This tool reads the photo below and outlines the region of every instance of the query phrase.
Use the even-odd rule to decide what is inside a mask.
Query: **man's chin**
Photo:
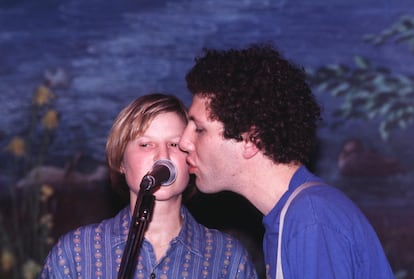
[[[222,191],[218,189],[214,189],[207,187],[200,183],[199,185],[196,180],[196,186],[199,191],[205,194],[214,194],[220,192]]]

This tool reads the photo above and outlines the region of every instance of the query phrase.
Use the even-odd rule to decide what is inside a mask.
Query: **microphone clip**
[[[145,191],[154,190],[158,186],[162,186],[160,185],[156,185],[156,180],[154,177],[154,176],[148,174],[144,176],[140,184],[140,189]]]

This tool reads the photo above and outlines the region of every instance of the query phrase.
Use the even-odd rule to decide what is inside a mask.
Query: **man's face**
[[[223,126],[222,122],[210,119],[208,107],[209,103],[209,99],[205,97],[195,96],[189,109],[189,114],[190,120],[185,129],[179,144],[182,149],[188,153],[187,160],[190,173],[196,174],[196,182],[197,186],[202,192],[211,193],[218,192],[224,190],[231,190],[235,177],[237,173],[236,169],[238,157],[238,144],[236,141],[223,138]]]

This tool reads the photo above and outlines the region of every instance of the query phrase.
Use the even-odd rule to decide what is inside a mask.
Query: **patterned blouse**
[[[253,263],[249,259],[247,252],[241,244],[233,237],[213,229],[209,229],[196,222],[187,209],[183,205],[181,212],[183,219],[183,226],[178,236],[170,242],[170,246],[165,255],[157,262],[152,245],[144,239],[134,277],[138,279],[170,278],[194,279],[209,278],[213,279],[224,278],[232,279],[239,278],[257,278]],[[91,278],[102,279],[117,278],[117,273],[119,269],[128,234],[131,217],[129,207],[125,207],[113,218],[105,220],[98,224],[94,224],[81,227],[62,236],[47,257],[39,278],[71,278],[86,279]]]

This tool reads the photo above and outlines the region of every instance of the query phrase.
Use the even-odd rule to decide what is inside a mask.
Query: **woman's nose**
[[[160,145],[158,151],[157,157],[159,157],[156,159],[170,159],[170,155],[168,145]]]

